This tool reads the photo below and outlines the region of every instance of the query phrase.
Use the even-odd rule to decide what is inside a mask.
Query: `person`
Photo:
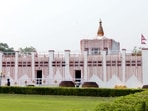
[[[7,79],[7,86],[10,86],[10,79]]]

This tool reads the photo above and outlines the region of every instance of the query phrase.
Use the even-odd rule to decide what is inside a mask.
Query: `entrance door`
[[[75,82],[77,87],[79,87],[79,86],[81,83],[81,70],[75,70]]]
[[[40,85],[42,84],[42,70],[37,70],[37,76],[36,74],[37,78],[36,83]]]

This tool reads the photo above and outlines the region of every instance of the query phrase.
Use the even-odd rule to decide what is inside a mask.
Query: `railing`
[[[26,79],[21,79],[17,81],[15,81],[11,79],[10,80],[10,86],[59,86],[60,82],[63,81],[73,81],[74,82],[76,87],[78,87],[85,81],[83,79],[79,78],[75,78],[67,80],[61,79],[56,79],[56,80],[45,78],[39,78],[31,79],[33,78],[30,78]],[[2,78],[1,78],[1,85],[3,86],[7,85],[7,81],[8,82],[6,79]]]

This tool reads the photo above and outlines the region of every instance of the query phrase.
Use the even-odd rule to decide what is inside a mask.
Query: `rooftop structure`
[[[115,41],[115,40],[105,37],[104,34],[102,23],[102,22],[100,19],[99,25],[98,32],[97,30],[97,35],[95,39],[84,39],[80,41],[81,51],[82,52],[84,51],[88,51],[88,54],[90,54],[94,55],[101,54],[102,51],[105,50],[106,50],[106,54],[118,54],[120,50],[120,43]]]

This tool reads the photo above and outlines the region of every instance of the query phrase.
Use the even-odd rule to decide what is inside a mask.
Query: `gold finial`
[[[98,29],[97,35],[100,36],[104,36],[104,30],[103,32],[102,22],[100,18],[99,26],[100,25]]]

